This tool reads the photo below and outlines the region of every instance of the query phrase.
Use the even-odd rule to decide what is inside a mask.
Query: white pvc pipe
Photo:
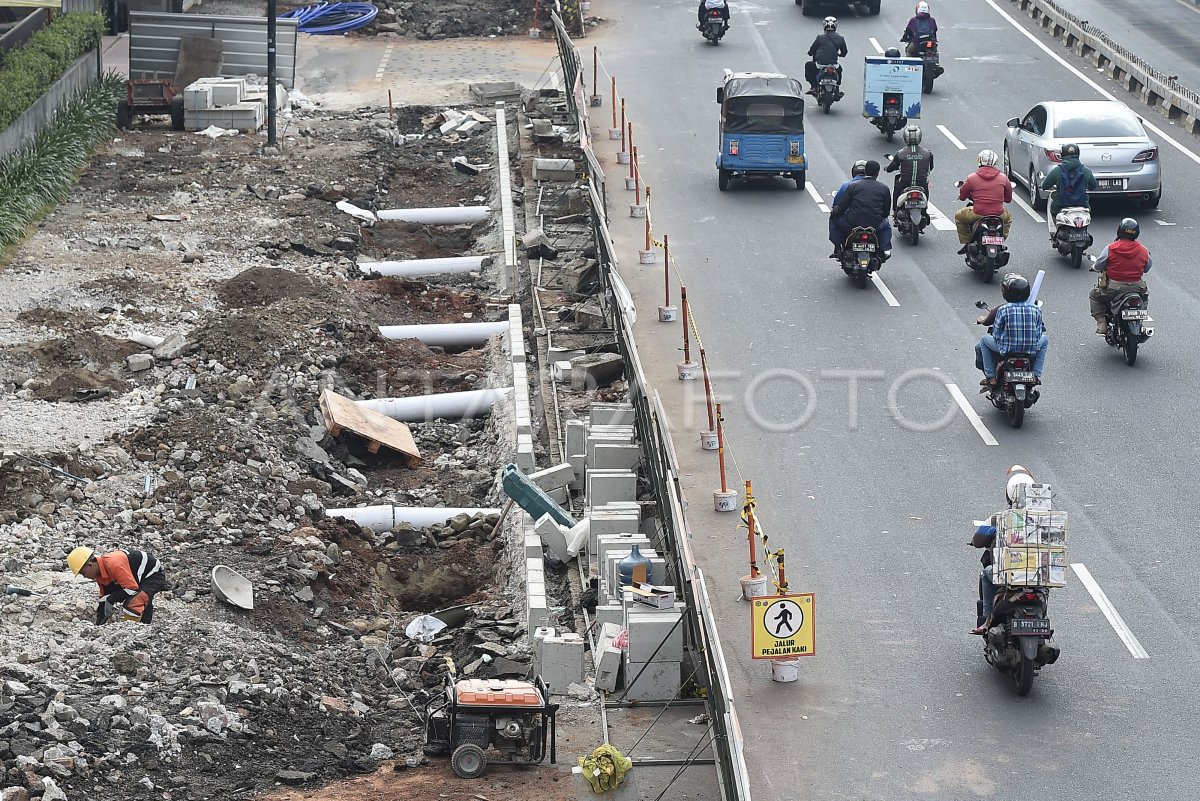
[[[378,532],[390,531],[399,524],[406,523],[417,528],[443,524],[448,520],[460,514],[471,516],[478,514],[498,514],[501,510],[497,508],[416,507],[402,507],[386,505],[333,509],[325,509],[326,518],[341,517]]]
[[[448,347],[460,347],[482,345],[492,336],[505,332],[510,324],[506,320],[496,322],[481,322],[379,326],[380,335],[389,339],[417,339],[429,345]]]
[[[466,206],[458,207],[409,208],[401,209],[385,209],[377,212],[378,220],[393,221],[391,220],[428,224],[464,224],[481,222],[487,219],[492,209],[487,206]]]
[[[429,421],[439,418],[473,418],[487,415],[494,403],[512,392],[512,387],[505,387],[402,398],[389,398],[355,401],[356,405],[371,409],[393,419],[403,421]]]
[[[396,277],[410,277],[479,271],[486,256],[459,256],[453,257],[408,260],[361,262],[356,265],[362,274],[377,273],[383,276]]]

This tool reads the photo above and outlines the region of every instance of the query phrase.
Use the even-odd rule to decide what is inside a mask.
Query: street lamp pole
[[[276,109],[277,105],[276,90],[277,10],[277,0],[267,0],[267,79],[268,83],[267,92],[267,128],[268,146],[276,146],[277,142],[276,133]]]

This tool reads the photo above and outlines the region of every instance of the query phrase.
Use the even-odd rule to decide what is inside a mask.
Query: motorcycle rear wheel
[[[1073,268],[1078,269],[1082,266],[1083,248],[1079,247],[1073,247],[1071,254],[1071,263]]]
[[[1025,412],[1025,406],[1024,402],[1013,397],[1010,404],[1007,409],[1007,413],[1011,427],[1018,429],[1022,426]]]
[[[819,105],[822,107],[824,114],[829,114],[832,106],[832,101],[827,99],[823,99],[819,101]]]
[[[1019,696],[1027,696],[1031,690],[1034,676],[1034,661],[1021,653],[1018,664],[1012,671],[1012,677],[1014,689]]]
[[[1122,347],[1126,361],[1128,366],[1133,366],[1136,362],[1138,347],[1138,337],[1131,331],[1131,327],[1128,323],[1122,322],[1123,334],[1124,341]]]
[[[920,228],[914,223],[911,227],[909,233],[909,243],[913,246],[918,245],[920,237]]]
[[[868,281],[868,274],[864,271],[855,271],[852,276],[852,279],[857,287],[861,289],[865,289]]]
[[[922,91],[924,94],[928,94],[932,93],[934,85],[934,77],[931,75],[923,75],[922,86]]]

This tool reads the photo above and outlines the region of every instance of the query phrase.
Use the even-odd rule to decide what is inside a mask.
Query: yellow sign
[[[752,621],[752,659],[788,659],[801,656],[809,656],[815,654],[815,633],[814,594],[809,593],[795,595],[758,597],[753,600]]]

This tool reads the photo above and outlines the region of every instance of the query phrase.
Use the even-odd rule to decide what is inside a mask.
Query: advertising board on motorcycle
[[[864,97],[863,116],[869,118],[880,117],[885,103],[885,95],[902,95],[901,111],[904,118],[919,119],[921,110],[923,61],[919,58],[889,58],[881,56],[866,56],[864,68]]]
[[[789,659],[800,656],[810,656],[815,654],[815,634],[814,593],[780,596],[764,596],[753,599],[752,618],[752,659]]]

